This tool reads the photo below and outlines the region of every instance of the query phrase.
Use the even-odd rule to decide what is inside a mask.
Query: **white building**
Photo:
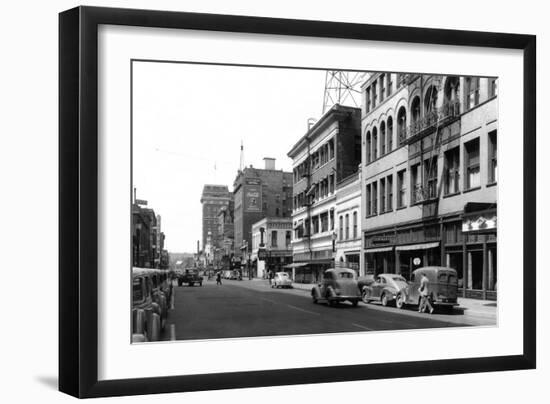
[[[260,278],[265,278],[267,271],[280,272],[285,271],[284,267],[292,262],[292,247],[291,243],[292,235],[292,219],[289,217],[269,217],[260,220],[252,225],[252,243],[251,260],[252,264],[256,269],[256,276]]]

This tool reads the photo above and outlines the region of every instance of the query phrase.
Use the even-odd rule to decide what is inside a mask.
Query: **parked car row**
[[[420,290],[420,281],[423,273],[428,279],[429,299],[432,305],[447,308],[451,308],[458,305],[457,301],[458,287],[456,270],[446,267],[429,266],[417,269],[412,274],[411,280],[407,281],[402,275],[386,273],[376,275],[368,274],[357,279],[354,270],[346,268],[337,268],[329,269],[324,272],[322,282],[312,288],[311,295],[314,303],[324,301],[332,305],[342,301],[350,301],[353,306],[357,306],[359,299],[366,303],[377,301],[386,306],[393,304],[398,308],[403,308],[409,305],[419,305],[421,301]]]
[[[160,334],[165,326],[173,290],[170,274],[167,270],[134,267],[132,273],[132,342],[137,342],[156,341],[160,338]]]
[[[182,286],[184,284],[188,284],[188,286],[193,286],[197,283],[201,287],[203,282],[203,277],[200,273],[198,269],[190,268],[192,269],[187,269],[178,271],[176,276],[177,280],[178,286]]]

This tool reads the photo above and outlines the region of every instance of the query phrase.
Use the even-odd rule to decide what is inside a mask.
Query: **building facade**
[[[336,184],[356,172],[361,159],[360,150],[361,134],[360,109],[343,106],[337,104],[324,114],[292,148],[287,155],[293,160],[293,210],[292,214],[293,228],[293,265],[296,270],[295,280],[299,282],[313,282],[318,280],[325,269],[334,265],[336,234],[335,230]]]
[[[202,205],[202,246],[203,250],[207,248],[207,241],[209,234],[211,243],[209,249],[212,250],[212,241],[218,239],[218,213],[221,208],[228,206],[232,198],[231,194],[226,185],[217,185],[208,184],[204,185],[200,201]]]
[[[415,268],[428,265],[449,266],[457,270],[460,292],[464,297],[496,299],[497,273],[496,236],[497,202],[497,80],[493,78],[378,73],[370,75],[363,86],[362,151],[362,207],[363,255],[366,271],[375,273],[388,272],[400,273],[408,279]]]
[[[361,252],[362,239],[361,224],[361,192],[360,170],[339,182],[336,187],[336,206],[335,210],[336,220],[336,247],[335,266],[343,266],[354,269],[358,275],[364,274],[364,265],[362,265]]]
[[[132,264],[134,267],[151,268],[160,268],[165,269],[168,267],[167,252],[164,248],[165,235],[161,230],[161,221],[160,215],[156,215],[153,209],[145,207],[147,201],[138,201],[141,203],[132,203]]]
[[[292,209],[292,173],[275,169],[275,159],[264,157],[265,165],[263,169],[255,168],[251,166],[239,171],[234,182],[234,256],[236,260],[245,263],[251,250],[252,242],[252,225],[265,217],[283,218],[291,217]]]
[[[222,207],[218,213],[218,239],[216,244],[215,255],[216,266],[222,269],[227,270],[232,269],[231,264],[233,256],[234,246],[234,202],[232,199],[228,206]]]
[[[251,262],[255,271],[255,277],[264,278],[269,271],[278,272],[286,271],[284,267],[292,263],[292,217],[267,217],[253,224],[252,229],[252,237]]]

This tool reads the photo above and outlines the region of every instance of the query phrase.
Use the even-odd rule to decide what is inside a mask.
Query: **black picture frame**
[[[527,369],[536,368],[536,121],[536,36],[526,35],[313,21],[161,11],[83,7],[78,7],[59,14],[59,387],[60,391],[80,398],[237,388],[314,383]],[[164,28],[352,39],[376,41],[518,49],[523,51],[523,149],[524,208],[523,213],[523,355],[358,365],[258,371],[98,381],[98,254],[98,104],[98,28],[100,24]]]

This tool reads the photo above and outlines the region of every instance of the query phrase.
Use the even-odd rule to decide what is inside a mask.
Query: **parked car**
[[[168,313],[168,305],[169,299],[167,295],[172,292],[168,285],[169,278],[167,272],[163,270],[146,268],[138,268],[134,267],[132,273],[132,342],[138,342],[155,341],[159,339],[161,331],[164,327]]]
[[[199,273],[200,272],[196,269],[185,269],[185,270],[182,274],[178,276],[178,286],[182,286],[185,283],[189,285],[190,286],[194,286],[195,284],[199,284],[199,286],[202,286],[203,278]]]
[[[272,279],[271,286],[273,288],[292,288],[292,280],[288,273],[284,272],[278,272],[274,274],[274,278]]]
[[[408,285],[406,279],[400,275],[396,274],[384,273],[376,276],[372,282],[361,289],[361,295],[363,302],[368,303],[372,301],[379,301],[384,307],[395,301],[400,291],[407,288]]]
[[[324,272],[322,282],[312,288],[311,293],[313,303],[317,303],[321,301],[327,301],[331,306],[343,301],[349,301],[354,306],[356,306],[361,298],[359,291],[357,287],[357,282],[354,270],[347,268],[333,268],[327,270]]]
[[[425,274],[429,281],[428,286],[429,294],[429,298],[432,305],[442,307],[451,308],[458,305],[457,299],[458,291],[457,273],[455,269],[447,267],[430,266],[417,269],[412,274],[411,280],[408,284],[406,288],[400,291],[396,298],[396,306],[401,309],[407,305],[416,305],[420,304],[420,294],[419,290],[421,277],[421,274]]]
[[[375,281],[375,275],[372,273],[367,273],[367,274],[363,276],[359,276],[357,279],[358,286],[358,290],[361,292],[365,286],[369,286],[371,284]]]

